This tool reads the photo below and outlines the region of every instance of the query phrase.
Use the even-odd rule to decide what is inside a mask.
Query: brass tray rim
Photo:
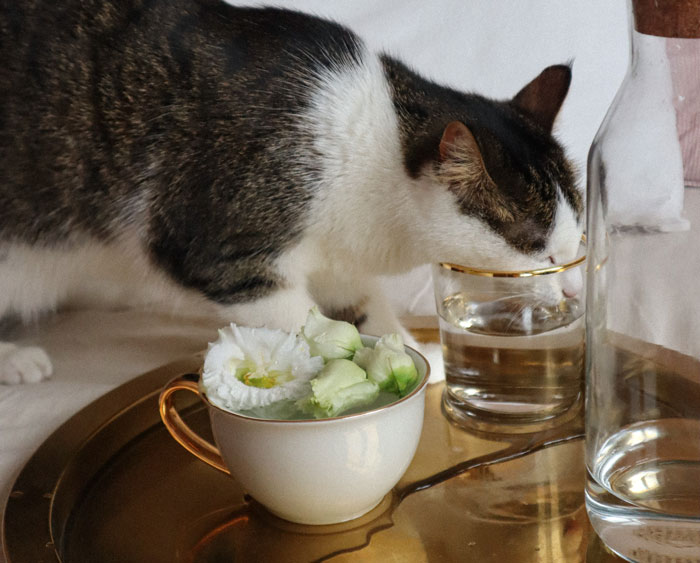
[[[54,529],[55,495],[61,484],[68,466],[86,444],[98,433],[129,410],[158,395],[163,385],[177,373],[183,374],[196,371],[203,355],[199,353],[172,361],[133,378],[102,395],[72,415],[46,438],[24,465],[12,485],[5,502],[0,531],[3,555],[8,563],[23,562],[16,553],[21,545],[34,547],[45,561],[62,561],[57,549],[61,538],[53,537]],[[20,538],[8,530],[9,525],[20,520],[23,533]],[[30,504],[28,512],[26,504],[15,509],[14,502],[15,498]]]
[[[108,432],[119,419],[149,400],[156,400],[163,386],[175,376],[196,372],[202,360],[202,352],[163,365],[133,378],[94,400],[73,415],[47,437],[26,463],[16,479],[6,502],[0,534],[7,563],[20,563],[28,560],[62,561],[60,550],[66,531],[64,526],[60,531],[61,507],[57,507],[57,498],[69,497],[70,493],[57,495],[66,480],[74,477],[76,461],[102,432]],[[517,435],[517,441],[491,454],[469,459],[441,471],[430,477],[410,483],[396,492],[402,498],[477,467],[515,459],[561,443],[580,439],[583,435],[575,433],[563,436],[554,430],[530,435]],[[125,445],[153,427],[151,423],[145,428],[119,437]],[[193,395],[187,405],[206,405]],[[81,492],[89,485],[89,480],[79,487]],[[117,447],[109,455],[117,455],[121,448]],[[18,498],[12,498],[16,491],[23,491]],[[428,383],[426,389],[442,383]],[[157,418],[157,407],[153,410]]]

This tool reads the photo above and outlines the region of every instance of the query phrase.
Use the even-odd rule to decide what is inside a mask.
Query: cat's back
[[[300,142],[292,126],[307,105],[311,90],[324,70],[336,70],[360,58],[361,46],[353,33],[334,23],[287,10],[271,8],[237,8],[217,0],[29,0],[22,2],[0,0],[0,57],[7,63],[0,66],[0,164],[6,179],[0,187],[0,238],[11,229],[16,238],[18,225],[26,224],[29,211],[36,219],[25,231],[27,240],[66,236],[68,226],[109,238],[110,225],[122,223],[121,210],[141,205],[133,200],[135,190],[163,193],[178,183],[185,194],[207,184],[225,186],[233,194],[253,187],[247,178],[261,178],[263,173],[293,174],[281,160],[290,157],[278,147]],[[275,131],[276,150],[265,153],[264,171],[259,157],[270,144],[269,131]],[[294,177],[281,178],[288,185],[299,184]],[[299,192],[292,200],[307,196]]]
[[[182,103],[183,111],[198,103],[214,103],[218,110],[228,107],[233,118],[244,102],[269,101],[290,109],[303,98],[298,91],[309,87],[309,80],[325,69],[336,70],[361,59],[361,44],[352,32],[333,22],[297,12],[275,8],[239,8],[218,0],[45,0],[0,0],[0,120],[1,148],[15,145],[22,133],[50,134],[67,125],[72,128],[59,132],[74,135],[91,127],[106,130],[123,124],[121,110],[149,118],[148,112]],[[115,134],[125,136],[131,130],[115,130]]]
[[[3,110],[10,99],[48,99],[58,91],[78,95],[96,87],[89,81],[107,70],[96,66],[108,56],[124,56],[122,67],[137,66],[131,59],[135,55],[154,73],[149,78],[155,83],[175,72],[185,79],[194,74],[221,73],[221,78],[241,78],[244,71],[254,79],[275,79],[291,68],[308,67],[334,67],[360,56],[360,44],[355,35],[347,29],[331,21],[284,9],[234,7],[220,0],[65,0],[59,3],[48,0],[0,0],[0,54],[4,63],[0,68]],[[239,85],[250,90],[251,84],[227,83],[236,90]],[[130,87],[126,75],[122,87]]]
[[[69,295],[86,292],[71,285],[101,278],[105,263],[108,279],[130,278],[143,286],[144,272],[158,270],[155,286],[165,286],[162,275],[222,303],[252,300],[283,283],[275,262],[304,238],[309,223],[323,168],[314,136],[320,129],[307,113],[320,113],[314,105],[314,93],[325,88],[334,94],[333,78],[368,55],[354,34],[336,23],[276,8],[237,8],[216,0],[0,0],[0,57],[9,64],[0,65],[0,171],[0,293],[24,295],[32,263],[42,264],[42,279],[41,301],[17,298],[19,312],[27,317]],[[13,304],[0,299],[0,314]],[[377,58],[372,71],[383,81]],[[355,87],[343,82],[343,94]]]

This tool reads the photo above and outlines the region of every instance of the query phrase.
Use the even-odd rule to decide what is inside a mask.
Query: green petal
[[[353,362],[345,359],[332,359],[326,365],[317,378],[311,380],[312,395],[298,402],[298,406],[307,413],[319,418],[331,417],[336,416],[352,408],[369,405],[377,398],[379,391],[378,385],[374,382],[368,380],[364,371]]]
[[[315,305],[309,312],[306,322],[302,330],[302,334],[309,345],[311,354],[315,356],[322,356],[325,360],[342,358],[347,359],[352,358],[356,350],[362,347],[360,336],[356,327],[349,323],[330,319],[321,314]]]
[[[417,370],[411,358],[404,350],[403,341],[400,335],[396,334],[383,335],[373,349],[364,348],[356,352],[354,360],[358,365],[366,370],[369,379],[375,381],[382,390],[389,391],[402,396],[408,393],[418,378]]]

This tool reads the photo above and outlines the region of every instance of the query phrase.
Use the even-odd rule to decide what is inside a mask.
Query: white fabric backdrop
[[[286,0],[276,4],[328,16],[352,27],[375,49],[383,49],[403,59],[423,74],[458,88],[496,97],[510,97],[547,65],[574,59],[572,87],[556,128],[574,160],[584,167],[586,154],[598,126],[623,77],[628,58],[625,4],[623,0],[420,0]],[[210,321],[183,321],[150,315],[113,312],[63,313],[38,329],[28,329],[19,335],[23,343],[44,345],[56,363],[53,381],[33,386],[0,388],[0,513],[11,483],[28,457],[53,430],[83,406],[115,386],[180,355],[203,349],[207,340],[215,338],[215,325]],[[393,281],[390,293],[401,314],[429,314],[434,310],[429,269],[424,268]]]

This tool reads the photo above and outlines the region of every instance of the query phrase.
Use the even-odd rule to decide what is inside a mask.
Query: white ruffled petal
[[[309,381],[323,368],[323,358],[311,356],[308,344],[301,338],[283,331],[258,328],[239,327],[234,324],[219,331],[219,339],[210,345],[204,364],[202,376],[202,386],[211,403],[228,410],[247,410],[268,405],[286,399],[296,400],[311,393]],[[255,376],[265,376],[272,372],[271,378],[279,377],[280,383],[269,388],[262,388],[246,384],[237,377],[236,371],[239,366],[246,366]]]

